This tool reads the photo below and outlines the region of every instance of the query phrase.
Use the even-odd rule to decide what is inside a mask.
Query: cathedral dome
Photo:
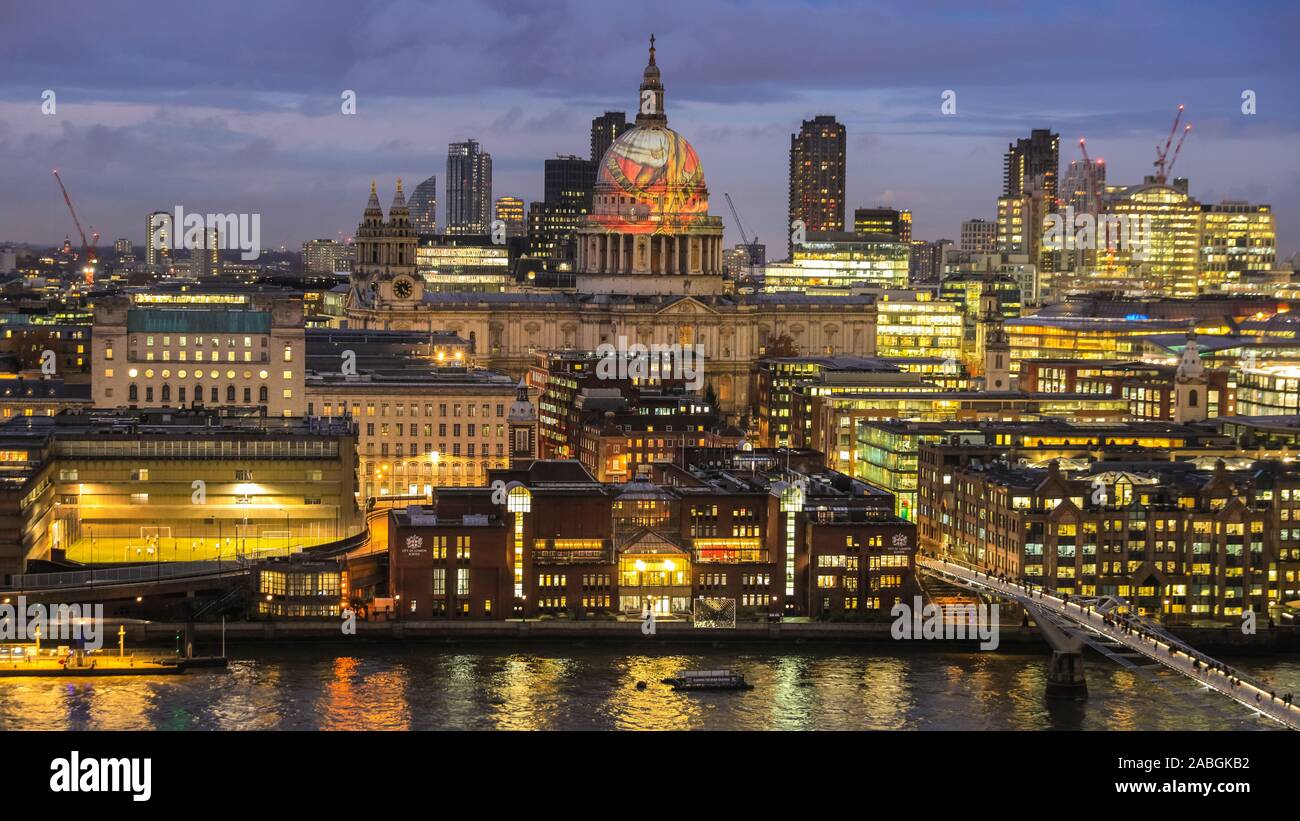
[[[655,58],[652,38],[649,63],[643,75],[640,110],[634,126],[614,140],[601,159],[596,170],[593,210],[589,223],[606,229],[632,233],[649,233],[668,228],[683,228],[698,224],[708,216],[708,194],[699,156],[688,140],[667,126],[667,117],[663,107],[664,92]]]
[[[594,210],[597,215],[620,211],[616,206],[637,204],[648,206],[651,214],[708,214],[707,190],[701,163],[693,146],[677,132],[665,126],[653,125],[637,125],[618,137],[606,152],[597,170],[595,193],[597,197]]]

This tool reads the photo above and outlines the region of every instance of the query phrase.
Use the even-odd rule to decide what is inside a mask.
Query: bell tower
[[[512,466],[520,466],[537,459],[537,428],[538,418],[536,408],[530,400],[528,386],[521,377],[516,387],[516,399],[510,406],[507,418],[508,422],[510,456]]]
[[[1004,326],[1000,303],[990,265],[989,269],[985,276],[980,295],[980,308],[984,345],[984,392],[1004,392],[1013,390],[1011,375],[1009,338]]]
[[[1174,421],[1181,424],[1202,421],[1208,418],[1207,399],[1207,381],[1194,330],[1187,333],[1187,341],[1175,375],[1175,388]]]
[[[375,307],[376,298],[394,299],[391,286],[400,282],[397,289],[409,295],[418,291],[416,256],[417,236],[412,225],[401,182],[399,178],[387,221],[379,203],[376,184],[372,181],[370,195],[356,234],[356,262],[352,279],[354,297],[367,307]]]

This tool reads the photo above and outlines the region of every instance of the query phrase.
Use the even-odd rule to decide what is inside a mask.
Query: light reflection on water
[[[352,647],[252,647],[233,652],[229,672],[196,671],[184,676],[63,679],[0,679],[0,729],[321,729],[392,730],[415,729],[658,729],[943,729],[1000,730],[1273,729],[1247,711],[1180,678],[1161,674],[1156,682],[1093,657],[1088,660],[1089,700],[1080,704],[1045,701],[1046,656],[834,648],[784,650],[689,647],[649,654],[602,646],[539,646],[513,653],[493,646],[363,645]],[[755,689],[744,693],[676,693],[659,681],[682,670],[726,667],[743,672]],[[1271,660],[1237,660],[1237,665],[1285,691],[1300,692],[1300,659]]]

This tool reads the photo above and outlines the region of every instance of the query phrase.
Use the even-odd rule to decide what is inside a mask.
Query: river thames
[[[1238,705],[1168,673],[1149,678],[1121,669],[1098,657],[1088,657],[1089,698],[1083,704],[1048,702],[1043,698],[1047,657],[1034,654],[920,651],[900,652],[886,648],[684,648],[647,655],[612,646],[530,646],[526,652],[508,652],[499,645],[370,644],[359,648],[324,645],[231,647],[228,672],[198,670],[182,676],[63,679],[0,679],[0,730],[107,730],[491,730],[687,729],[854,730],[947,729],[976,730],[1224,730],[1277,728]],[[658,682],[682,669],[730,668],[743,673],[755,689],[747,692],[676,693]],[[1286,692],[1300,692],[1300,657],[1235,659],[1235,665]]]

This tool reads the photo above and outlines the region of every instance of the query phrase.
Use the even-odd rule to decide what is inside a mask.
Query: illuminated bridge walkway
[[[1082,598],[1059,596],[1040,587],[997,578],[962,564],[927,556],[917,556],[918,569],[932,576],[976,592],[1015,601],[1037,616],[1045,616],[1066,632],[1107,657],[1131,669],[1144,669],[1129,659],[1145,657],[1292,729],[1300,730],[1300,706],[1284,703],[1281,695],[1273,696],[1265,685],[1202,653],[1168,633],[1158,625],[1134,615],[1118,612],[1127,603],[1117,598]]]

